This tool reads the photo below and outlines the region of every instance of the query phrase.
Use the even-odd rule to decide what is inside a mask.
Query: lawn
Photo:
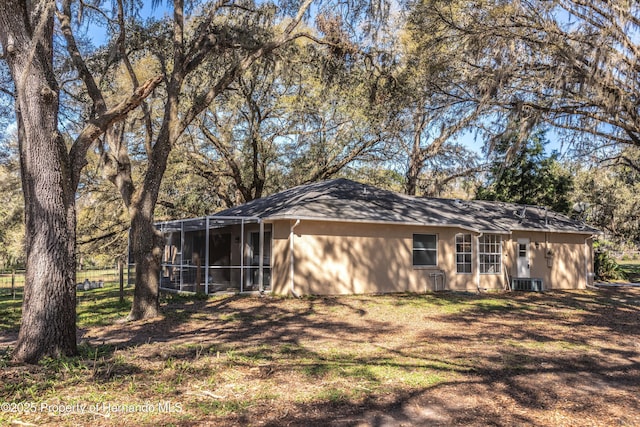
[[[620,268],[625,274],[629,281],[636,283],[640,283],[640,261],[620,261],[619,264]]]
[[[42,361],[37,367],[11,364],[7,355],[19,325],[19,302],[0,297],[0,403],[0,424],[124,426],[129,425],[264,425],[268,426],[349,425],[640,425],[640,339],[640,289],[595,290],[543,293],[482,294],[450,293],[293,299],[230,296],[205,299],[172,296],[162,299],[163,318],[126,324],[117,321],[126,315],[131,299],[120,305],[116,286],[79,293],[80,357]]]

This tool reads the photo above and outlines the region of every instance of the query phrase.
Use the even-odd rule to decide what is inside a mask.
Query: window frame
[[[528,253],[527,246],[529,246],[525,243],[521,243],[519,242],[517,243],[518,247],[518,258],[528,258]]]
[[[503,254],[502,247],[502,236],[498,234],[484,234],[478,238],[479,245],[478,250],[479,262],[479,266],[478,266],[480,274],[489,275],[497,275],[502,274],[502,258]],[[491,271],[493,267],[495,271]]]
[[[473,244],[472,235],[469,233],[457,233],[455,236],[455,244],[456,266],[456,274],[465,274],[469,275],[473,274]],[[469,249],[467,250],[459,251],[461,245],[463,249]],[[461,255],[463,259],[462,263],[460,259]],[[462,241],[458,240],[462,237]]]
[[[438,243],[439,239],[437,233],[413,233],[412,238],[412,266],[415,268],[433,268],[438,266]],[[415,255],[416,251],[432,252],[435,253],[435,264],[416,264],[416,260]],[[434,238],[435,244],[435,248],[416,248],[416,236],[429,236]]]

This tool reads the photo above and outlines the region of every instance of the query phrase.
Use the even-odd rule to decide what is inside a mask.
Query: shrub
[[[608,281],[609,280],[622,280],[626,279],[626,275],[612,256],[606,251],[596,251],[594,263],[596,279]]]

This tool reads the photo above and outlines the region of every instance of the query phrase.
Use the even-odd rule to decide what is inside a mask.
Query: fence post
[[[119,286],[119,299],[120,303],[124,303],[124,278],[123,263],[122,258],[119,258],[118,261]]]
[[[15,269],[13,269],[12,272],[11,281],[12,299],[15,299],[16,294],[15,289]]]

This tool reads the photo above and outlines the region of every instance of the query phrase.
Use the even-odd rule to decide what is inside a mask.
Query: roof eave
[[[510,232],[534,232],[557,233],[569,234],[590,235],[600,235],[604,234],[601,231],[592,229],[578,230],[574,230],[554,228],[539,228],[523,227],[521,228],[512,228]]]
[[[477,229],[466,225],[454,224],[447,224],[412,221],[400,221],[378,220],[367,219],[345,218],[321,217],[298,215],[275,215],[263,218],[263,222],[270,223],[281,220],[295,220],[308,221],[331,222],[354,223],[363,224],[396,225],[433,227],[442,228],[457,228],[468,231],[477,233],[481,232]]]

